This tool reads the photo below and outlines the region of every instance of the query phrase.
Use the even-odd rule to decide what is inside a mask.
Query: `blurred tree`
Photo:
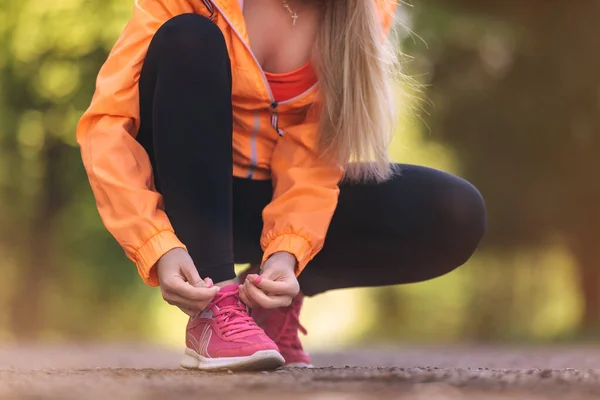
[[[489,1],[465,0],[440,0],[415,7],[415,30],[429,46],[426,50],[417,42],[411,51],[416,60],[414,67],[430,86],[427,97],[435,107],[425,119],[431,130],[431,139],[448,144],[457,151],[463,174],[480,188],[488,203],[489,219],[486,249],[499,255],[514,254],[517,250],[560,243],[568,247],[577,262],[580,288],[585,306],[580,323],[582,331],[594,331],[600,328],[600,247],[597,243],[600,233],[600,181],[596,175],[600,167],[600,57],[596,51],[600,43],[600,7],[593,1],[539,3],[521,0]]]
[[[13,280],[2,284],[10,294],[9,307],[4,307],[5,319],[16,338],[25,339],[63,332],[82,337],[97,336],[111,320],[120,319],[123,330],[115,328],[112,333],[135,335],[144,329],[143,301],[131,302],[133,287],[142,288],[135,270],[124,257],[101,224],[96,212],[75,141],[76,123],[91,99],[98,70],[132,10],[131,2],[109,1],[66,0],[55,2],[40,0],[4,0],[0,12],[0,219],[0,250],[3,272]]]

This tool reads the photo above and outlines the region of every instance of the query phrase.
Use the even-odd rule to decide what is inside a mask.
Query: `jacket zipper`
[[[242,37],[231,21],[219,6],[211,0],[209,0],[220,13],[238,37],[252,57],[261,74],[263,81],[268,93],[270,104],[269,109],[272,127],[274,128],[278,135],[283,136],[284,132],[280,129],[278,124],[279,118],[279,105],[288,104],[301,98],[313,90],[318,85],[316,84],[304,92],[299,95],[287,100],[279,102],[275,100],[273,95],[267,78],[262,67],[256,58],[250,47]]]

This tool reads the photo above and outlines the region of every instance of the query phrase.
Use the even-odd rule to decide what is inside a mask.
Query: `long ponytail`
[[[361,181],[368,180],[383,181],[390,177],[392,172],[388,149],[393,133],[396,116],[393,92],[395,71],[397,67],[397,57],[384,33],[376,0],[328,0],[323,2],[324,16],[318,37],[315,56],[319,76],[321,99],[323,108],[319,128],[319,147],[323,155],[330,157],[346,169],[345,178],[350,181]]]

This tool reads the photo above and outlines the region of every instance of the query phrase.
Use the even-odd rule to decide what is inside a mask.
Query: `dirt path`
[[[112,399],[116,400],[145,399],[239,399],[241,395],[245,400],[296,399],[307,398],[321,400],[362,399],[453,400],[461,399],[494,400],[521,399],[528,400],[565,399],[600,399],[600,348],[572,348],[538,349],[460,347],[448,348],[408,348],[315,355],[314,360],[318,368],[307,370],[281,370],[268,373],[246,374],[206,374],[181,370],[177,366],[179,353],[155,348],[112,345],[98,346],[0,348],[0,399]]]

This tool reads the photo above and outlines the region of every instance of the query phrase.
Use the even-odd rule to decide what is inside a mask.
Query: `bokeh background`
[[[464,176],[479,187],[488,204],[488,234],[475,256],[464,267],[448,275],[426,283],[396,287],[331,292],[308,300],[302,318],[310,333],[305,342],[310,350],[406,343],[506,342],[547,343],[596,340],[600,329],[600,63],[600,6],[597,1],[477,0],[418,0],[400,7],[397,35],[404,54],[404,69],[418,84],[407,89],[412,96],[404,106],[393,151],[397,161],[428,165]],[[27,341],[144,341],[177,348],[183,345],[184,315],[162,301],[159,291],[143,285],[132,265],[101,224],[75,141],[75,125],[90,101],[98,70],[132,12],[132,0],[0,0],[0,344]]]

